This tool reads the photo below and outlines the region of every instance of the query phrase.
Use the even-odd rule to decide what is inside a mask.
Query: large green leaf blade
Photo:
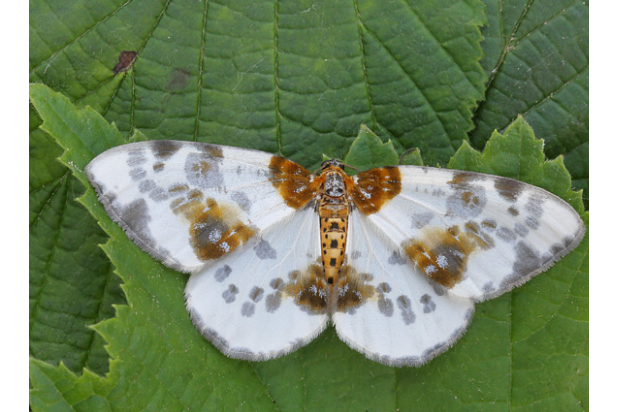
[[[114,316],[113,304],[125,302],[117,278],[112,272],[110,262],[97,245],[106,239],[93,217],[72,199],[84,192],[82,184],[54,159],[63,153],[53,139],[39,128],[40,120],[34,111],[31,111],[32,127],[30,137],[30,163],[29,276],[30,287],[29,328],[29,348],[30,356],[56,364],[61,361],[75,373],[85,367],[100,374],[107,372],[109,359],[101,338],[88,326]]]
[[[108,1],[95,5],[80,0],[68,6],[57,0],[38,0],[31,16],[31,80],[46,82],[81,104],[88,104],[100,111],[126,135],[139,128],[155,139],[201,140],[275,151],[311,166],[317,164],[323,151],[342,158],[363,122],[400,147],[418,146],[428,154],[430,163],[446,162],[472,127],[471,110],[482,96],[484,74],[478,62],[481,57],[479,26],[485,22],[481,0],[453,0],[414,2],[333,1],[326,3],[290,0],[257,3],[246,0],[216,2],[172,1]],[[138,57],[129,76],[113,76],[111,70],[122,50],[137,50]],[[53,18],[44,18],[53,9]]]
[[[109,343],[108,349],[113,359],[108,377],[109,392],[107,398],[114,409],[131,410],[153,407],[181,410],[191,407],[215,410],[224,407],[243,408],[247,399],[255,410],[278,409],[354,410],[362,406],[405,408],[430,407],[434,410],[469,410],[472,403],[479,410],[502,410],[527,404],[531,399],[540,404],[572,409],[576,398],[585,401],[587,346],[587,244],[583,243],[570,255],[556,264],[551,270],[511,293],[479,305],[477,315],[468,332],[452,349],[421,368],[390,368],[370,361],[341,342],[330,329],[309,346],[281,359],[256,364],[228,359],[203,339],[192,325],[184,308],[182,291],[187,276],[164,267],[139,250],[107,216],[90,188],[81,200],[111,237],[104,249],[123,280],[128,304],[118,308],[117,318],[104,322],[95,328]],[[521,179],[545,187],[570,200],[582,212],[582,199],[570,190],[569,176],[560,160],[545,162],[540,143],[523,120],[519,120],[502,135],[496,134],[482,154],[464,144],[449,165],[479,171],[490,171]],[[76,110],[62,97],[41,86],[32,86],[32,100],[46,122],[42,125],[63,145],[74,144],[76,149],[66,151],[61,159],[83,180],[83,163],[91,156],[92,140],[103,141],[124,140],[92,110]],[[540,365],[534,376],[538,386],[529,386],[530,362]],[[538,384],[545,387],[559,374],[563,376],[563,383],[554,383],[544,392],[539,393]],[[72,383],[79,386],[82,378],[69,374]],[[362,141],[378,138],[365,131]],[[393,151],[379,142],[376,147]],[[101,134],[111,133],[104,140]]]
[[[118,126],[124,140],[136,130],[145,129],[149,137],[208,141],[277,151],[314,168],[323,154],[343,157],[357,132],[360,122],[366,123],[386,141],[389,137],[399,151],[419,145],[430,164],[445,163],[471,126],[469,109],[478,100],[483,76],[476,61],[480,58],[478,26],[484,19],[480,1],[407,2],[334,2],[330,4],[277,1],[262,3],[243,1],[212,2],[135,0],[105,2],[34,0],[31,4],[31,78],[61,90],[80,106],[88,104]],[[587,408],[586,381],[566,372],[572,385],[547,385],[547,373],[513,379],[515,399],[505,394],[505,371],[494,358],[509,359],[510,353],[502,351],[505,335],[485,333],[508,323],[511,315],[502,298],[481,305],[468,334],[451,350],[420,370],[391,369],[369,362],[339,341],[331,329],[309,346],[279,360],[253,365],[263,386],[280,410],[316,409],[397,409],[461,409],[477,401],[481,410],[505,410],[510,404],[525,409],[530,399],[543,399],[537,405],[555,405],[539,388],[577,398]],[[580,7],[580,3],[536,2],[527,14],[525,2],[503,3],[502,14],[487,1],[490,26],[484,30],[486,59],[483,63],[489,77],[503,50],[499,19],[503,19],[506,39],[514,27],[522,26],[529,35],[517,41],[531,39],[546,20],[553,30],[552,12]],[[587,141],[580,138],[581,129],[573,129],[580,144],[574,151],[569,140],[549,157],[568,152],[565,160],[579,185],[587,184]],[[586,261],[578,273],[577,295],[566,297],[568,315],[587,313]],[[121,371],[131,390],[116,389],[117,404],[127,395],[146,396],[142,386],[130,383],[141,362],[135,362]],[[122,49],[140,52],[133,70],[114,77],[111,71]],[[31,158],[31,164],[53,168],[58,151],[36,139],[33,143],[43,155]],[[84,355],[64,352],[32,353],[54,364],[63,359],[74,373],[85,365],[70,360]],[[50,181],[33,174],[37,186],[58,185],[67,171],[60,168]],[[504,129],[515,117],[506,120],[489,118],[485,130]],[[570,322],[565,330],[549,330],[548,341],[555,342],[574,330]],[[96,362],[84,363],[101,374],[107,370],[105,354]],[[587,77],[583,75],[560,90],[568,91],[576,85],[587,91]],[[60,292],[67,302],[79,299],[80,290],[68,288]],[[109,332],[107,323],[97,329],[107,337],[123,334],[123,326]],[[110,267],[99,250],[91,256],[95,266]],[[34,242],[47,243],[53,236],[33,230]],[[587,101],[586,92],[574,100],[572,91],[563,106]],[[71,260],[87,262],[88,253],[76,258],[66,253],[58,267]],[[201,404],[216,410],[227,404],[218,391],[218,402]],[[526,113],[526,118],[538,131],[547,125]],[[439,388],[432,394],[435,404],[428,404],[422,389]],[[101,241],[88,229],[81,236],[94,244]],[[576,336],[587,334],[587,323],[582,320]],[[539,358],[552,362],[547,345]],[[572,22],[580,32],[588,17]],[[488,46],[492,41],[499,45],[497,57]],[[521,346],[523,355],[529,355],[535,346]],[[573,121],[556,116],[559,127]],[[101,338],[97,333],[95,347],[102,353]],[[109,376],[114,383],[122,376],[117,371]],[[71,242],[79,243],[81,237],[70,232]],[[538,65],[551,65],[552,59],[539,60]],[[420,385],[417,391],[409,391],[413,381]],[[75,196],[82,189],[74,179]],[[522,15],[532,23],[517,23]],[[73,375],[62,375],[62,379],[80,379]],[[569,117],[588,112],[577,109]],[[580,339],[566,339],[576,347]],[[478,337],[468,338],[479,327]],[[108,312],[92,322],[111,316]],[[110,269],[105,276],[115,279]]]
[[[378,130],[384,128],[392,139],[406,148],[415,147],[420,148],[428,164],[444,163],[466,137],[461,133],[471,130],[473,126],[470,122],[471,110],[482,97],[484,76],[476,70],[476,63],[481,57],[479,26],[485,23],[481,4],[475,1],[465,2],[450,1],[444,2],[421,1],[417,2],[359,2],[358,8],[361,21],[361,34],[369,89],[375,114],[374,122],[369,125]],[[406,20],[408,24],[392,24]]]
[[[475,115],[476,128],[469,137],[475,147],[482,148],[494,129],[503,130],[520,115],[533,127],[537,136],[545,140],[545,152],[550,159],[564,154],[565,164],[573,176],[574,186],[585,190],[584,197],[588,198],[588,115],[589,105],[588,88],[589,78],[588,37],[588,3],[583,1],[560,0],[495,2],[486,1],[489,25],[483,29],[485,56],[482,63],[489,77],[486,93],[486,100],[479,105]]]

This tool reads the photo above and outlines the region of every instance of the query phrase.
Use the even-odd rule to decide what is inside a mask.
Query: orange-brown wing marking
[[[477,224],[466,224],[463,233],[457,225],[444,230],[440,228],[433,228],[421,234],[419,239],[410,239],[401,245],[408,256],[424,274],[434,281],[450,289],[462,280],[462,276],[466,269],[468,257],[473,252],[480,249],[486,250],[494,246],[485,239]]]
[[[324,270],[320,264],[312,264],[303,272],[297,270],[289,274],[290,282],[286,283],[281,289],[286,296],[293,298],[296,304],[307,309],[312,313],[323,314],[328,312],[328,303],[330,292],[330,287],[325,283]]]
[[[269,179],[277,190],[288,206],[297,209],[301,208],[311,201],[319,190],[323,178],[313,176],[310,172],[301,166],[294,162],[278,156],[273,156],[269,166],[271,174]]]
[[[336,284],[336,301],[335,303],[337,311],[349,311],[360,306],[369,299],[373,298],[377,291],[375,287],[367,283],[371,276],[367,274],[359,274],[355,269],[348,265],[344,265],[341,269],[340,276]]]
[[[183,215],[189,222],[190,242],[199,260],[205,261],[219,258],[231,252],[255,235],[255,230],[243,223],[238,216],[238,211],[231,206],[219,204],[212,198],[205,199],[202,193],[196,189],[187,194],[186,199],[177,199],[172,202],[171,206],[174,213]]]
[[[391,166],[373,169],[358,174],[356,184],[351,184],[348,189],[353,200],[358,209],[366,214],[372,214],[377,212],[390,200],[399,194],[401,190],[401,177],[399,169]]]

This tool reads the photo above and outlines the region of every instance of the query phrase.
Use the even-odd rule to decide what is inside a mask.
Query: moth
[[[262,151],[181,141],[151,141],[123,145],[103,152],[84,169],[108,214],[141,249],[171,268],[191,274],[185,289],[186,307],[195,326],[214,346],[231,358],[257,361],[280,357],[310,342],[332,322],[341,340],[370,359],[392,366],[421,365],[448,349],[464,333],[473,316],[475,303],[501,295],[546,269],[578,245],[586,230],[577,212],[558,197],[542,189],[512,179],[464,171],[412,166],[380,167],[349,176],[340,160],[325,161],[315,175],[295,162]]]

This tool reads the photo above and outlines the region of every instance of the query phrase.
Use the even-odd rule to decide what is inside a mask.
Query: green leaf
[[[78,378],[61,363],[57,368],[32,358],[30,364],[30,375],[32,384],[30,402],[32,410],[37,411],[41,410],[50,412],[71,411],[112,411],[111,405],[106,398],[111,387],[109,381],[86,370],[82,376]]]
[[[410,165],[423,165],[419,150],[415,149],[409,150],[399,155],[390,140],[385,143],[372,131],[363,124],[360,129],[359,134],[350,147],[349,151],[343,161],[346,164],[361,170],[367,170],[373,168],[382,166],[403,164]],[[352,175],[358,172],[349,169],[347,172]]]
[[[363,122],[384,141],[390,140],[398,153],[417,146],[423,150],[410,153],[413,164],[421,164],[420,152],[430,164],[445,165],[470,129],[473,146],[481,148],[494,129],[504,130],[516,117],[521,101],[508,99],[503,106],[498,105],[500,94],[511,97],[532,95],[541,84],[541,103],[530,105],[525,117],[544,140],[549,158],[562,154],[578,188],[588,187],[587,70],[568,83],[567,69],[587,66],[587,4],[557,1],[503,3],[460,0],[378,2],[374,0],[318,2],[283,0],[260,3],[243,0],[227,0],[222,2],[174,0],[117,0],[89,1],[35,0],[30,1],[30,78],[64,93],[79,107],[90,106],[119,128],[121,139],[167,138],[215,142],[278,152],[315,170],[323,152],[343,159]],[[62,361],[74,373],[85,366],[102,375],[108,368],[101,337],[85,326],[113,316],[112,303],[124,302],[113,267],[100,249],[92,247],[103,240],[94,219],[72,201],[84,189],[55,158],[61,153],[46,133],[38,128],[41,119],[31,110],[30,165],[31,193],[30,265],[31,295],[31,331],[31,355],[56,365]],[[279,380],[262,380],[280,409],[292,409],[308,397],[320,397],[325,388],[320,385],[302,385],[310,371],[296,352],[278,373]],[[139,55],[130,71],[114,76],[112,70],[122,50],[136,50]],[[340,355],[350,352],[330,331],[311,346],[323,357],[322,338]],[[384,376],[384,387],[397,385],[390,369],[371,369],[364,360],[361,366],[374,376]],[[378,397],[349,390],[349,399],[368,399],[367,405],[383,410]],[[353,388],[374,383],[345,376],[337,379],[340,387]],[[563,82],[552,95],[546,93],[556,76]],[[99,303],[98,313],[80,308]],[[588,388],[579,388],[578,399],[584,399]],[[488,20],[490,25],[483,28],[483,43],[478,27]],[[540,46],[539,57],[530,52],[531,46]],[[484,94],[488,102],[475,107]],[[84,153],[100,150],[96,143]],[[44,193],[58,187],[53,198]],[[339,369],[347,369],[344,356]],[[375,156],[375,165],[386,164]],[[59,235],[69,240],[56,241]]]
[[[124,302],[119,279],[112,272],[111,263],[97,245],[105,240],[105,236],[91,215],[72,200],[83,192],[83,185],[64,167],[53,159],[63,153],[52,138],[38,127],[40,119],[32,108],[31,113],[30,156],[30,208],[29,225],[30,241],[29,245],[30,259],[30,317],[29,322],[30,356],[56,364],[61,361],[73,371],[79,371],[84,367],[101,374],[108,371],[108,353],[104,350],[102,338],[87,326],[114,316],[113,304]]]
[[[103,248],[123,282],[128,305],[117,307],[117,317],[100,323],[95,329],[109,344],[107,348],[112,358],[109,374],[104,378],[86,372],[79,377],[62,366],[53,367],[36,360],[31,360],[32,406],[34,410],[58,409],[93,410],[92,405],[101,410],[222,410],[393,410],[574,410],[587,409],[588,322],[587,273],[588,246],[586,238],[578,248],[546,272],[508,294],[478,305],[474,321],[466,334],[447,352],[421,368],[390,368],[368,360],[342,343],[330,328],[311,344],[285,357],[267,362],[252,363],[228,359],[201,337],[192,325],[184,307],[183,292],[186,276],[165,267],[139,250],[107,216],[92,189],[88,188],[80,201],[93,215],[110,238]],[[583,211],[582,196],[571,192],[569,177],[560,159],[545,163],[541,144],[523,120],[519,120],[502,135],[495,133],[482,155],[465,143],[448,165],[518,177],[551,190],[570,201],[578,210]],[[43,86],[31,86],[31,100],[44,121],[42,126],[65,150],[61,160],[69,166],[77,178],[84,181],[83,166],[98,152],[125,140],[93,110],[75,108],[62,96]],[[374,137],[366,130],[357,144]]]
[[[584,189],[584,199],[588,200],[588,155],[589,149],[588,122],[589,101],[588,92],[589,74],[588,41],[588,2],[567,0],[547,0],[532,2],[523,1],[506,3],[485,0],[489,24],[483,31],[485,56],[481,62],[489,77],[485,94],[486,100],[480,104],[475,113],[476,128],[469,136],[475,148],[482,148],[494,129],[503,130],[520,115],[531,125],[537,136],[545,140],[545,153],[550,159],[563,154],[566,166],[574,178],[573,184],[576,188]]]
[[[307,0],[256,2],[245,0],[210,1],[126,0],[87,1],[33,0],[30,16],[30,81],[48,84],[80,105],[88,104],[100,112],[125,135],[138,128],[154,139],[198,140],[257,148],[281,154],[308,165],[317,165],[323,152],[342,158],[364,122],[399,148],[418,147],[427,155],[429,163],[446,162],[472,127],[472,109],[481,98],[485,76],[481,66],[480,27],[485,21],[481,0],[455,0],[404,2],[376,2],[372,0],[315,2]],[[113,76],[112,70],[122,50],[138,51],[138,56],[130,73]]]
[[[370,129],[363,125],[360,129],[359,134],[350,147],[349,152],[343,160],[345,164],[355,167],[361,170],[366,170],[375,167],[390,165],[397,165],[399,157],[391,141],[383,143],[377,135],[373,133]]]

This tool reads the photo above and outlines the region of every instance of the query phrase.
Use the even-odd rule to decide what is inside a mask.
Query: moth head
[[[346,165],[342,162],[335,158],[331,159],[330,159],[323,162],[320,168],[321,173],[322,172],[331,167],[336,168],[343,170],[343,169]]]
[[[354,170],[358,172],[360,172],[360,170],[348,164],[346,164],[339,160],[335,158],[331,159],[330,159],[323,162],[320,168],[320,173],[324,173],[328,169],[335,170],[339,170],[340,172],[344,172],[344,168],[349,168]]]

